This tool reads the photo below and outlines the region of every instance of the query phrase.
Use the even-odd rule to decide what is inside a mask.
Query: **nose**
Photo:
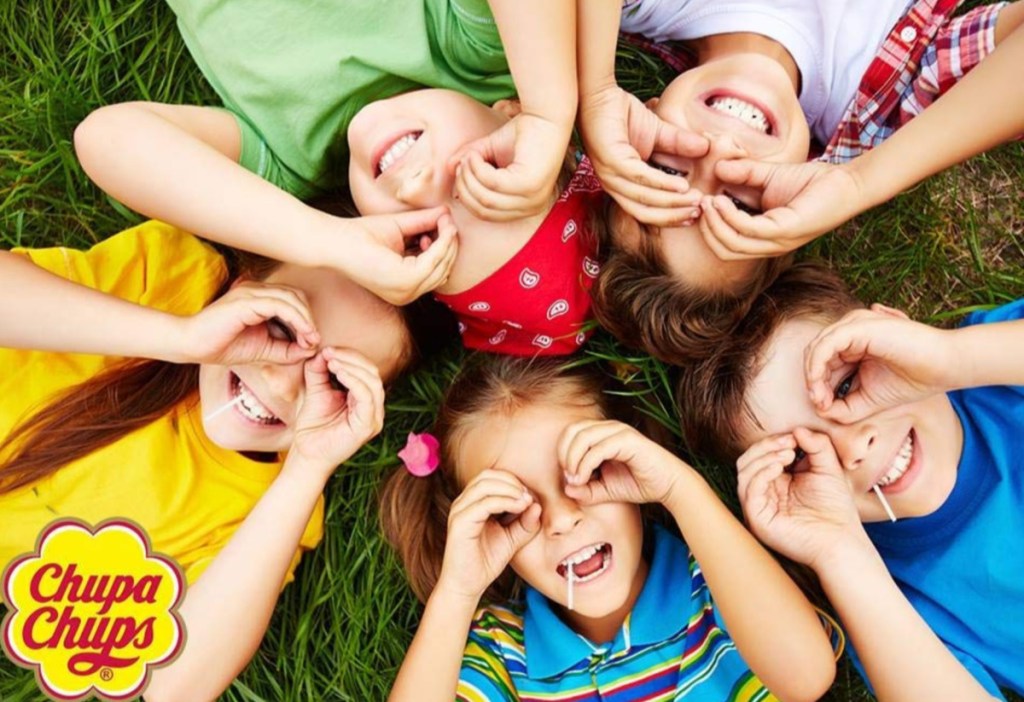
[[[542,505],[543,528],[548,536],[563,536],[572,532],[581,522],[583,518],[583,513],[578,503],[563,494],[552,499],[545,501]]]
[[[259,374],[266,388],[278,401],[291,404],[298,401],[302,384],[303,372],[301,362],[291,364],[260,364],[259,369]]]
[[[841,465],[847,470],[858,470],[870,455],[876,444],[878,433],[877,427],[869,422],[861,422],[850,425],[840,425],[830,432],[832,441]]]
[[[708,195],[715,195],[721,191],[723,184],[715,174],[715,168],[718,162],[722,160],[741,158],[748,156],[748,152],[728,133],[721,133],[705,132],[704,136],[709,140],[709,150],[705,156],[694,161],[692,172],[689,176],[689,185]]]
[[[441,205],[446,203],[446,194],[450,193],[451,185],[445,190],[443,181],[447,180],[442,169],[433,164],[410,164],[405,167],[398,185],[396,197],[402,203],[414,209],[424,209]]]

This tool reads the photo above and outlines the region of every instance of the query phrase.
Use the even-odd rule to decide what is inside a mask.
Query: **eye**
[[[497,523],[503,527],[507,527],[513,524],[518,517],[518,515],[510,512],[504,512],[497,514],[492,517]]]
[[[789,473],[796,473],[806,471],[806,452],[798,446],[795,450],[795,455],[794,459],[790,464],[786,466],[784,470]]]
[[[744,202],[738,198],[728,193],[724,193],[735,206],[741,211],[754,216],[762,214],[762,210],[759,209]]]
[[[675,168],[657,162],[651,159],[648,163],[648,165],[671,176],[679,176],[684,177],[686,173]]]
[[[836,387],[834,391],[834,398],[837,400],[842,400],[846,398],[853,389],[857,374],[856,370],[844,377]]]
[[[273,317],[266,322],[267,332],[273,339],[285,341],[292,343],[296,341],[296,337],[292,329],[280,319],[277,317]]]

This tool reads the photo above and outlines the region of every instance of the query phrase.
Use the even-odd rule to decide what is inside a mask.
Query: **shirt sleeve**
[[[470,632],[463,658],[456,695],[458,702],[517,702],[519,697],[506,666],[493,630],[479,626],[480,616],[475,619]]]
[[[304,553],[316,547],[322,539],[323,533],[324,509],[324,497],[321,495],[316,504],[314,510],[301,538],[299,545],[292,557],[287,569],[281,589],[295,580],[294,573],[299,564]],[[192,559],[183,568],[188,585],[194,584],[211,564],[219,553],[228,543],[240,525],[235,525],[230,531],[223,534],[218,538],[214,538],[211,543],[192,554]]]
[[[240,131],[241,145],[239,160],[240,165],[265,180],[300,199],[309,199],[320,192],[316,185],[300,176],[292,170],[273,152],[256,126],[243,115],[227,108],[222,108],[233,116]]]
[[[85,251],[63,247],[36,249],[14,249],[13,253],[24,256],[45,270],[79,284],[142,305],[178,315],[189,315],[198,312],[209,302],[227,275],[227,267],[222,257],[211,247],[196,237],[161,222],[149,221],[108,238]]]
[[[1018,320],[1024,318],[1024,299],[1020,299],[1013,302],[989,310],[973,312],[964,319],[961,326],[970,326],[980,324],[994,323]]]

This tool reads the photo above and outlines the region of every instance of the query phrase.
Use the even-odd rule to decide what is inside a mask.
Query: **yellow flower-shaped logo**
[[[179,567],[169,558],[151,553],[147,534],[137,525],[126,520],[107,520],[94,529],[79,520],[61,519],[50,524],[39,537],[36,551],[14,560],[3,573],[3,596],[10,610],[3,624],[3,647],[15,663],[34,670],[42,691],[53,699],[68,701],[94,695],[111,700],[123,700],[139,696],[148,682],[150,667],[168,663],[180,652],[184,642],[185,630],[176,610],[184,595],[185,581]]]

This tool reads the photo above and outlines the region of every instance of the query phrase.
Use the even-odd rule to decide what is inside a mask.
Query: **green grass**
[[[187,55],[167,6],[147,0],[77,0],[9,0],[0,5],[0,25],[5,28],[0,60],[0,237],[2,247],[61,245],[86,247],[141,219],[104,195],[88,181],[77,164],[71,142],[73,129],[94,107],[131,98],[215,105],[216,99]],[[387,431],[334,478],[329,487],[325,542],[302,562],[297,581],[282,596],[260,652],[223,698],[229,700],[347,700],[359,702],[383,700],[420,614],[396,562],[376,534],[375,495],[379,479],[390,468],[406,431],[426,428],[447,381],[457,366],[459,354],[454,351],[403,382],[390,397]],[[1024,181],[1024,156],[1020,145],[1009,145],[936,178],[865,215],[811,249],[844,271],[864,299],[884,301],[931,322],[949,323],[961,311],[1014,299],[1024,291],[1024,204],[1017,185]],[[630,379],[649,388],[636,396],[646,412],[671,427],[674,422],[669,383],[663,366],[599,337],[589,353],[634,367]],[[657,93],[668,75],[645,57],[625,48],[621,55],[621,82],[645,96]],[[41,698],[30,674],[4,661],[0,663],[0,700],[14,702]],[[845,702],[871,699],[855,674],[845,666],[827,699]]]

